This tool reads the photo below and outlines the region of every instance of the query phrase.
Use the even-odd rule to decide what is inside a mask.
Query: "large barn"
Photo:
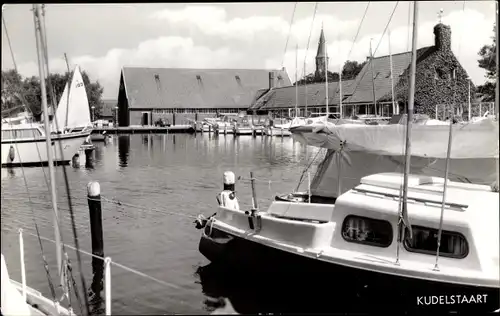
[[[151,125],[161,118],[168,120],[172,124],[181,124],[186,123],[190,120],[200,120],[205,117],[226,113],[236,113],[247,110],[251,104],[258,90],[267,87],[291,86],[290,79],[284,68],[280,70],[246,69],[197,69],[124,67],[121,72],[118,100],[118,116],[119,126],[142,125]]]
[[[469,83],[471,87],[471,96],[473,97],[474,87],[470,82],[467,73],[451,50],[451,31],[449,26],[439,23],[434,28],[435,42],[433,46],[417,49],[415,112],[429,115],[435,117],[436,109],[442,114],[444,104],[462,103],[462,108],[468,102],[469,94]],[[345,114],[381,114],[385,116],[392,115],[397,108],[402,112],[407,101],[409,72],[411,60],[411,51],[387,56],[375,57],[367,62],[354,80],[342,82],[342,101],[343,109]],[[279,114],[292,112],[296,102],[295,86],[289,86],[258,93],[249,110],[253,112],[272,112]],[[304,85],[298,87],[298,107],[303,115],[307,102],[308,112],[325,112],[326,106],[325,84],[307,85],[307,99]],[[328,101],[330,113],[339,112],[340,91],[338,82],[331,82],[328,89],[329,93]],[[394,110],[392,105],[393,101],[391,84],[394,86]],[[318,58],[326,58],[318,54],[315,61],[318,66]],[[391,81],[391,58],[392,60],[392,84]]]

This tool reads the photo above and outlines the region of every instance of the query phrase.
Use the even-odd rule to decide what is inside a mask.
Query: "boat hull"
[[[210,236],[203,233],[199,245],[199,251],[214,265],[222,266],[220,278],[227,278],[227,282],[238,282],[233,286],[239,290],[229,290],[225,292],[243,296],[248,300],[251,296],[255,301],[245,305],[255,310],[237,310],[241,313],[273,312],[280,313],[303,312],[328,313],[335,312],[365,313],[376,311],[386,312],[391,311],[417,313],[463,311],[493,311],[499,309],[499,288],[492,288],[467,286],[396,276],[334,264],[291,253],[228,234],[212,226]],[[257,291],[259,295],[251,295]]]
[[[290,131],[288,129],[282,128],[284,129],[273,127],[267,127],[265,131],[266,135],[270,136],[274,136],[287,137],[292,135]]]
[[[43,166],[48,164],[46,141],[45,137],[35,139],[20,139],[16,141],[2,140],[1,146],[2,160],[2,167],[14,167]],[[81,132],[68,134],[52,135],[52,155],[55,164],[69,164],[72,158],[79,150],[81,145],[90,134],[90,132]]]
[[[237,135],[252,135],[253,133],[253,129],[250,127],[246,128],[235,128],[234,133]]]

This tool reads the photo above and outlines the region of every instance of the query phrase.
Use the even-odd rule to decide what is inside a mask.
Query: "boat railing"
[[[110,257],[101,257],[83,250],[71,246],[66,244],[62,244],[66,247],[84,254],[103,260],[104,264],[104,271],[105,315],[111,315],[111,264],[112,264],[134,274],[138,275],[161,284],[168,287],[178,288],[178,287],[134,269],[113,261]],[[27,295],[27,287],[24,254],[24,246],[23,233],[49,242],[56,243],[54,240],[33,234],[29,232],[24,232],[21,227],[19,231],[20,259],[21,269],[21,283],[23,299],[26,301]],[[53,306],[58,309],[59,302],[55,301]]]

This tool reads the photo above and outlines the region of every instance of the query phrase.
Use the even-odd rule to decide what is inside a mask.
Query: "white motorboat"
[[[3,122],[2,127],[1,151],[2,153],[2,167],[35,166],[47,165],[48,161],[45,133],[41,124],[35,123],[28,123],[12,125]],[[51,146],[55,164],[68,164],[79,149],[82,144],[89,136],[91,131],[82,131],[56,135],[51,135]]]
[[[254,127],[253,126],[249,121],[248,116],[244,116],[239,118],[238,118],[234,124],[234,134],[237,135],[253,135],[254,131]]]

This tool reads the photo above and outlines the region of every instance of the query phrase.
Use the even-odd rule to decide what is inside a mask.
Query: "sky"
[[[116,100],[121,68],[126,66],[147,67],[186,68],[278,69],[285,67],[291,80],[295,81],[296,71],[300,79],[305,65],[307,73],[313,72],[320,31],[323,24],[329,58],[329,71],[338,72],[341,64],[348,60],[364,61],[369,56],[370,40],[376,57],[411,50],[412,1],[399,1],[389,26],[390,36],[382,35],[397,2],[370,2],[365,19],[361,22],[368,2],[347,2],[319,2],[314,16],[315,2],[203,3],[129,4],[46,4],[46,24],[50,72],[63,72],[67,69],[63,53],[67,54],[71,69],[77,64],[104,87],[103,98]],[[477,66],[478,52],[483,45],[492,43],[495,9],[495,1],[419,1],[417,47],[429,46],[434,44],[433,26],[439,22],[438,12],[443,9],[442,22],[451,26],[453,51],[475,84],[482,84],[485,80],[485,71]],[[1,7],[18,70],[24,76],[38,75],[33,17],[29,4],[12,4]],[[4,28],[2,24],[2,70],[12,69],[14,65]],[[358,27],[360,33],[354,43]]]

